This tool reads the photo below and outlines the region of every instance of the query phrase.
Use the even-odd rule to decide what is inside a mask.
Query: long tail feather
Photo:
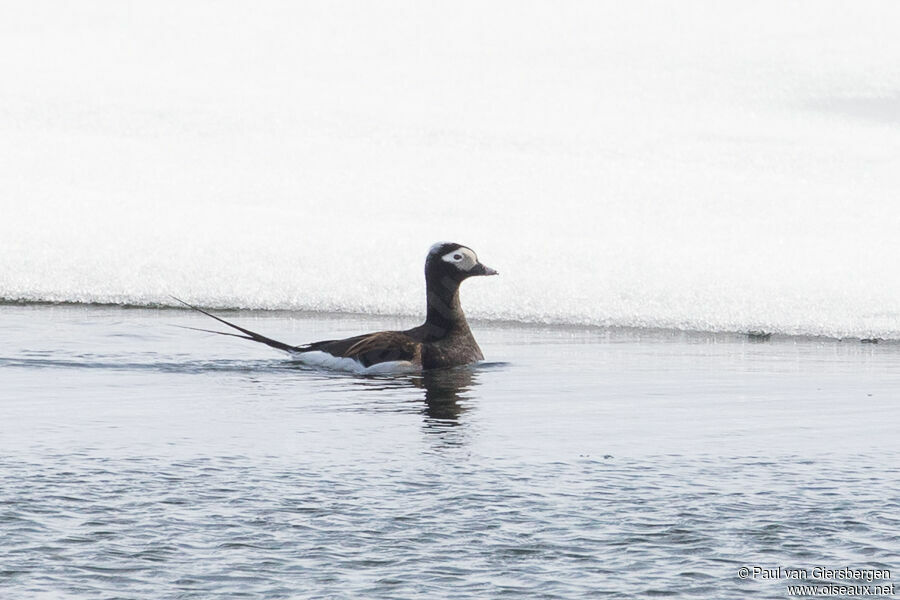
[[[187,326],[179,325],[172,325],[176,327],[189,330],[216,334],[226,336],[234,337],[242,339],[247,339],[253,341],[253,338],[248,336],[239,334],[208,329]]]
[[[239,326],[188,303],[176,297],[172,296],[174,300],[190,308],[216,320],[246,335],[239,335],[231,333],[189,327],[185,327],[189,329],[195,329],[202,331],[246,339],[262,343],[277,349],[289,352],[295,351],[296,347],[267,337]]]

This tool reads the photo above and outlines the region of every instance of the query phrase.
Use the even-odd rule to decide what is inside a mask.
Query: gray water
[[[744,336],[476,324],[474,328],[488,361],[476,367],[419,376],[369,378],[311,370],[250,342],[179,329],[170,325],[211,326],[211,320],[185,311],[69,306],[3,305],[0,316],[0,598],[586,598],[784,598],[791,580],[738,577],[741,566],[891,569],[891,578],[837,583],[892,584],[900,570],[900,404],[900,345],[790,338],[755,343]],[[225,312],[226,316],[272,337],[295,343],[415,324],[395,317]]]

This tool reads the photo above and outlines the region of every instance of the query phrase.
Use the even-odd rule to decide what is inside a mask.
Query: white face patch
[[[442,260],[452,264],[462,271],[468,271],[478,264],[478,260],[476,254],[470,249],[465,247],[461,247],[456,250],[447,253],[442,256]]]

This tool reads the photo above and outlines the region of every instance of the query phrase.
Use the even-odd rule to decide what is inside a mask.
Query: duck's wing
[[[404,332],[396,331],[383,331],[340,340],[327,340],[296,347],[293,351],[298,353],[319,351],[324,352],[334,357],[352,359],[358,362],[364,367],[369,367],[377,364],[397,361],[408,362],[414,365],[421,365],[422,344]]]

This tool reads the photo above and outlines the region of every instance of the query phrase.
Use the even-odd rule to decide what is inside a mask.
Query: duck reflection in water
[[[286,363],[289,368],[312,372],[326,380],[333,380],[337,383],[336,390],[353,391],[363,391],[363,396],[357,396],[360,402],[354,406],[362,410],[384,409],[397,410],[407,413],[412,409],[423,415],[426,431],[437,433],[451,429],[461,424],[459,418],[473,406],[481,372],[486,367],[493,367],[506,363],[486,363],[442,369],[434,369],[411,375],[363,377],[324,372],[310,368],[302,363]],[[368,392],[377,392],[375,397],[370,396]]]
[[[410,379],[413,385],[424,390],[424,398],[425,406],[423,412],[426,417],[426,424],[441,429],[458,425],[460,415],[469,409],[464,402],[471,397],[470,392],[477,384],[478,374],[476,368],[468,366],[454,368],[429,370]]]

